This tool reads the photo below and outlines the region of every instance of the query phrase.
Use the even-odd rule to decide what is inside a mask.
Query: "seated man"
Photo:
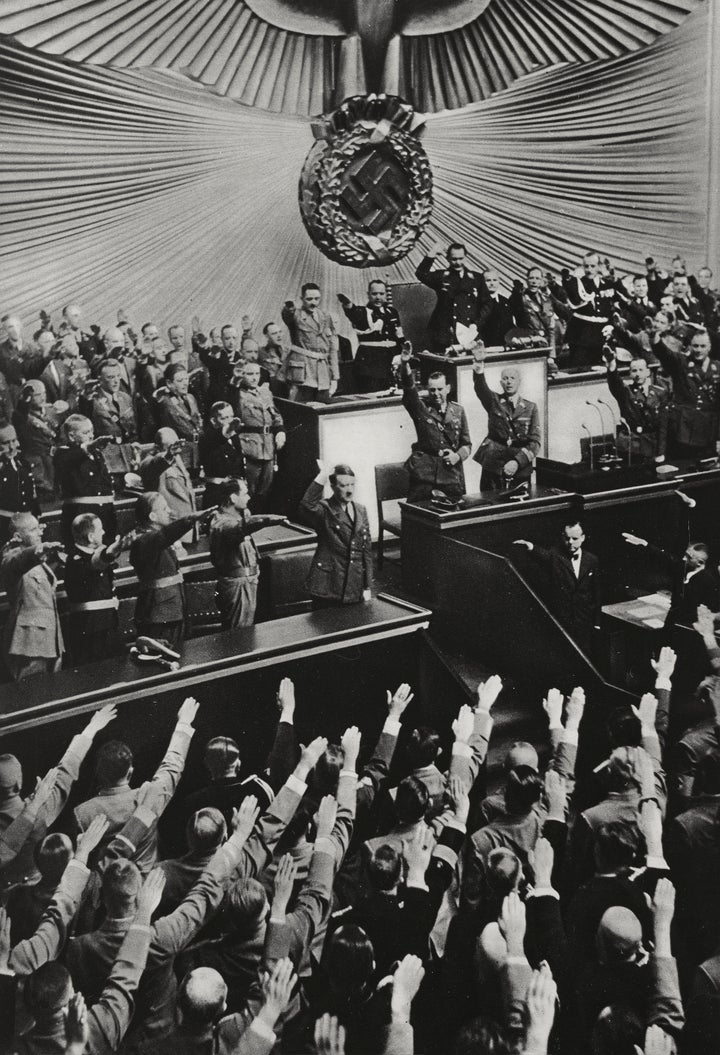
[[[58,615],[56,592],[58,580],[49,563],[57,560],[60,543],[42,543],[44,527],[31,512],[17,513],[10,522],[14,534],[3,550],[0,566],[0,583],[7,592],[11,609],[4,630],[3,652],[8,669],[16,681],[37,673],[52,673],[59,670],[64,649],[64,643]]]
[[[496,490],[530,480],[534,462],[541,449],[541,433],[537,405],[519,395],[521,376],[518,367],[507,366],[502,369],[501,378],[502,393],[493,392],[489,387],[485,376],[484,349],[480,344],[474,351],[473,381],[476,393],[488,415],[488,433],[473,457],[482,467],[481,490]]]

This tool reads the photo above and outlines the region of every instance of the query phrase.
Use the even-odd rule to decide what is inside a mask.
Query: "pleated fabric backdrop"
[[[307,119],[243,106],[170,72],[104,70],[42,55],[6,39],[0,51],[2,269],[0,311],[18,313],[32,326],[41,308],[55,312],[71,299],[81,303],[86,320],[108,325],[122,305],[134,321],[185,322],[197,311],[208,326],[250,314],[259,324],[278,316],[280,305],[308,279],[318,280],[332,302],[337,291],[361,299],[371,272],[339,267],[324,259],[307,239],[297,209],[297,176],[312,139]],[[706,243],[708,127],[704,104],[708,26],[705,4],[653,46],[621,58],[533,74],[480,104],[428,116],[424,143],[434,170],[436,208],[425,246],[440,238],[466,240],[475,264],[496,265],[506,283],[535,261],[553,268],[576,262],[584,248],[595,245],[621,269],[633,270],[649,252],[667,261],[679,249],[695,267],[703,261]],[[384,274],[393,281],[409,281],[422,254],[420,249]]]

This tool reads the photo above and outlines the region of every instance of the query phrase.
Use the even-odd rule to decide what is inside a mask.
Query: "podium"
[[[535,464],[537,484],[543,487],[559,489],[579,494],[593,494],[635,487],[653,483],[657,481],[656,467],[654,462],[635,462],[614,467],[589,466],[587,462],[569,463],[548,458],[538,457]]]

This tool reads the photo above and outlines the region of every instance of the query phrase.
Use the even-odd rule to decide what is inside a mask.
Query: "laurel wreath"
[[[344,265],[362,267],[388,264],[405,256],[412,248],[430,218],[433,205],[431,168],[424,150],[415,137],[396,127],[390,127],[382,141],[393,153],[407,175],[410,183],[408,207],[389,233],[376,236],[356,229],[351,226],[341,206],[342,177],[348,165],[363,151],[377,142],[377,126],[365,122],[333,137],[331,141],[318,141],[307,156],[300,178],[299,197],[301,215],[308,234],[325,256]]]

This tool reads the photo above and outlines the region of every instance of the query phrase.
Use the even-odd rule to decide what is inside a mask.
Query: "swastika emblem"
[[[362,154],[348,165],[343,175],[339,200],[342,210],[353,229],[363,229],[377,234],[392,227],[403,214],[407,206],[409,194],[409,179],[399,162],[391,153],[381,153],[378,149]]]

